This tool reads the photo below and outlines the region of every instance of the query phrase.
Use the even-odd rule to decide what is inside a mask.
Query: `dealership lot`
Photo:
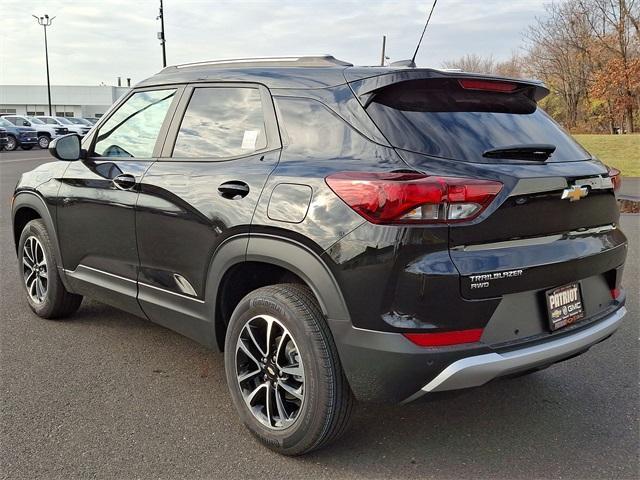
[[[496,382],[485,387],[435,401],[421,401],[405,406],[359,405],[351,429],[343,439],[328,448],[302,458],[282,458],[259,446],[239,423],[228,396],[221,355],[161,327],[97,303],[86,301],[73,321],[55,322],[41,320],[31,314],[20,290],[10,231],[10,197],[19,174],[47,161],[46,150],[0,152],[0,273],[1,283],[0,366],[1,402],[0,477],[5,478],[334,478],[634,478],[638,476],[639,412],[638,284],[640,216],[623,215],[621,223],[631,242],[625,274],[629,313],[621,330],[611,340],[596,346],[587,354],[530,376]]]

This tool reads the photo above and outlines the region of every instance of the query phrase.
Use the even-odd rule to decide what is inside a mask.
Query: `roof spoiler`
[[[541,81],[526,79],[519,79],[472,73],[431,69],[407,69],[397,70],[364,78],[350,77],[350,69],[345,70],[345,76],[359,100],[366,107],[370,102],[377,91],[391,85],[412,80],[447,78],[483,80],[492,81],[502,81],[512,83],[519,86],[531,88],[533,92],[532,99],[538,102],[549,94],[549,90]]]

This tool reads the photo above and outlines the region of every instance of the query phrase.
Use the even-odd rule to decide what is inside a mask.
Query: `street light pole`
[[[41,17],[37,17],[36,15],[32,15],[37,21],[39,25],[43,26],[44,30],[45,54],[46,68],[47,82],[48,102],[49,116],[52,116],[51,94],[48,55],[47,32],[47,27],[51,26],[53,21],[55,17],[50,17],[46,14]]]
[[[167,66],[166,57],[166,52],[165,45],[166,41],[165,38],[164,25],[163,4],[163,0],[160,0],[159,16],[157,18],[161,23],[161,30],[158,34],[158,38],[161,42],[162,50],[163,68]]]

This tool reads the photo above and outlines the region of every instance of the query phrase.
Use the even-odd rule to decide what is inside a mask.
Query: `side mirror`
[[[80,139],[77,134],[69,134],[52,140],[49,146],[49,151],[52,156],[60,160],[67,161],[75,161],[81,159],[81,150]]]

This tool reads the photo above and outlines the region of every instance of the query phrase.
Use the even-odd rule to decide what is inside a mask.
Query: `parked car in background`
[[[72,123],[76,125],[80,125],[85,126],[90,128],[94,125],[86,119],[81,117],[64,117]]]
[[[36,118],[17,115],[4,115],[3,118],[18,127],[31,127],[37,130],[38,144],[43,149],[48,147],[51,140],[60,136],[68,134],[69,130],[65,127],[57,125],[49,125]]]
[[[7,136],[7,141],[5,147],[6,150],[11,151],[16,150],[19,146],[24,150],[29,150],[38,143],[37,130],[31,127],[18,127],[4,118],[0,118],[0,127],[2,127],[6,130]]]
[[[0,151],[3,150],[7,142],[7,130],[2,127],[0,127]]]
[[[96,124],[99,119],[100,118],[94,117],[85,117],[83,118],[92,124],[92,125]]]
[[[76,133],[82,137],[90,130],[90,126],[82,125],[78,125],[69,121],[69,119],[65,117],[53,116],[39,116],[35,117],[47,124],[61,126],[67,128],[69,131],[69,133]]]

